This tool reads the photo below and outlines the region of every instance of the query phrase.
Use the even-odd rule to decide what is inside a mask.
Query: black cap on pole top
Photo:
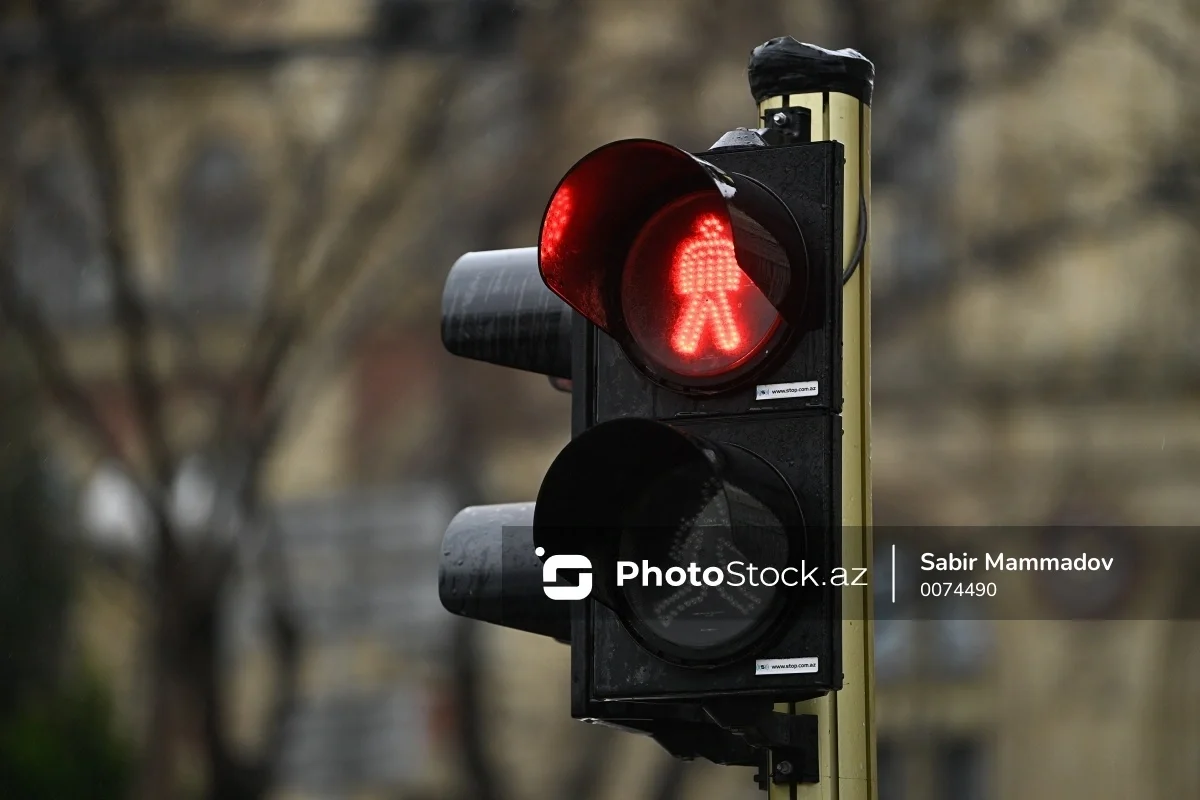
[[[815,45],[802,43],[791,37],[778,37],[761,44],[752,51],[748,67],[749,84],[756,103],[760,103],[771,97],[818,92],[838,92],[850,95],[869,105],[872,99],[874,76],[874,64],[854,49],[830,50]]]

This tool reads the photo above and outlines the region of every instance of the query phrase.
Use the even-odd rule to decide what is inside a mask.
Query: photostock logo
[[[676,566],[664,568],[653,566],[648,562],[617,561],[616,587],[622,587],[637,580],[642,588],[682,587],[700,589],[705,596],[709,589],[716,589],[725,599],[724,588],[759,587],[852,586],[867,586],[866,568],[855,568],[853,576],[844,568],[835,568],[829,580],[818,578],[818,566],[809,568],[803,560],[798,566],[774,567],[761,567],[738,560],[729,561],[722,566],[703,566],[693,561],[684,566],[682,556],[676,555]],[[557,554],[546,558],[543,567],[543,590],[549,599],[570,601],[584,599],[589,596],[593,587],[592,562],[582,554]],[[578,586],[559,586],[559,571],[579,572]],[[537,547],[534,551],[539,558],[545,557],[545,548]],[[687,588],[683,594],[676,593],[672,598],[686,596]]]
[[[553,600],[572,601],[586,599],[592,590],[592,564],[586,556],[575,554],[556,554],[546,559],[543,568],[543,589],[547,597]],[[579,571],[578,586],[557,586],[559,570],[572,571]],[[540,558],[544,556],[545,548],[537,547],[534,552]]]

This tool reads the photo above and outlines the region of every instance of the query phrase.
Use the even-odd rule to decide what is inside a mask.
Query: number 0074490
[[[994,597],[998,591],[995,583],[977,582],[973,583],[937,582],[925,582],[920,585],[920,592],[922,597],[959,597],[963,596]]]

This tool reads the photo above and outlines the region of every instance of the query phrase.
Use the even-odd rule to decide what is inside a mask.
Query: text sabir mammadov
[[[921,570],[943,572],[973,571],[977,568],[982,559],[984,570],[1017,571],[1090,571],[1109,570],[1113,567],[1114,559],[1110,557],[1104,558],[1089,556],[1085,553],[1075,557],[1007,557],[1002,553],[985,555],[981,557],[954,554],[939,556],[933,553],[924,553],[921,558]]]

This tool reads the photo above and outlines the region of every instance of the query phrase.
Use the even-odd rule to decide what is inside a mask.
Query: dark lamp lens
[[[753,363],[771,340],[782,318],[776,309],[744,271],[737,258],[731,226],[723,197],[717,192],[695,192],[676,201],[652,217],[633,243],[621,278],[621,309],[630,335],[650,365],[682,378],[709,378],[729,374]]]
[[[667,474],[647,488],[642,500],[627,511],[619,547],[619,558],[657,571],[646,586],[640,578],[621,587],[632,619],[627,620],[648,641],[681,654],[689,651],[697,656],[731,649],[767,622],[777,609],[777,601],[787,588],[772,580],[763,582],[755,579],[765,567],[776,576],[788,565],[790,553],[788,530],[773,512],[750,495],[720,489],[720,483],[711,484],[712,491],[696,497],[700,508],[685,509],[662,501],[663,496],[677,496],[677,487],[695,483],[692,469]],[[680,585],[680,578],[690,569],[704,586],[694,586],[691,577]]]

